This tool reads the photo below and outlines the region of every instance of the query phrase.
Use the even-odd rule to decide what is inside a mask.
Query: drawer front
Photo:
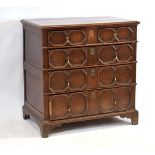
[[[112,28],[99,28],[98,31],[98,42],[101,43],[106,43],[121,42],[132,41],[136,41],[136,26],[132,27],[118,27],[114,28],[116,27]]]
[[[69,118],[74,117],[85,116],[94,114],[107,113],[121,111],[128,110],[134,108],[134,103],[135,97],[134,95],[135,91],[135,87],[121,87],[119,88],[97,90],[81,92],[64,94],[55,95],[51,95],[49,98],[49,111],[50,119],[53,120]]]
[[[95,27],[93,28],[87,27],[80,29],[71,29],[53,30],[49,30],[47,34],[47,46],[51,47],[70,46],[85,45],[89,44],[106,43],[121,42],[136,41],[136,38],[137,26],[125,27],[122,26],[118,27],[101,27],[99,28]]]
[[[77,29],[73,30],[65,30],[51,31],[53,30],[49,31],[48,32],[48,46],[68,46],[81,45],[85,45],[87,42],[87,34],[85,30]]]
[[[115,45],[91,47],[74,48],[64,49],[56,49],[50,50],[48,51],[49,63],[49,69],[55,69],[74,68],[85,67],[95,65],[104,65],[120,63],[125,63],[132,62],[136,60],[136,44],[124,44],[120,45]]]
[[[51,93],[64,92],[82,91],[83,90],[95,88],[101,88],[108,87],[129,85],[135,83],[135,64],[132,64],[128,65],[123,65],[113,66],[99,67],[80,69],[68,70],[58,71],[54,71],[49,73],[49,92]]]

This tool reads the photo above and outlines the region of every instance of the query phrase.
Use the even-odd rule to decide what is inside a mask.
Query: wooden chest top
[[[73,26],[84,26],[93,25],[91,26],[101,25],[106,26],[110,24],[114,25],[123,24],[139,24],[139,22],[121,18],[112,17],[106,16],[108,17],[85,17],[63,18],[54,18],[38,19],[34,19],[22,20],[22,24],[23,23],[31,24],[38,27],[47,29],[51,27],[56,27]]]

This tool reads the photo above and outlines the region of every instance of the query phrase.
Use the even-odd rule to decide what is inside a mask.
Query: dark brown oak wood
[[[126,117],[131,119],[132,124],[138,124],[138,112],[135,108],[136,67],[136,56],[137,34],[137,26],[139,22],[125,19],[110,17],[88,17],[79,18],[64,18],[42,19],[34,19],[22,20],[24,36],[24,78],[25,102],[23,108],[23,118],[28,119],[33,116],[40,128],[41,136],[45,138],[48,137],[48,133],[56,127],[66,123],[90,120],[116,116]]]

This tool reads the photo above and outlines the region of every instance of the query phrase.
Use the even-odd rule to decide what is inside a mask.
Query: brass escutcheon
[[[96,94],[95,91],[91,93],[91,98],[94,100],[96,98]]]
[[[95,48],[90,48],[90,55],[92,55],[92,57],[95,53]]]
[[[89,36],[90,38],[94,37],[94,30],[90,30],[89,32]]]
[[[94,68],[92,70],[91,68],[91,73],[90,73],[92,77],[95,76],[96,72]]]

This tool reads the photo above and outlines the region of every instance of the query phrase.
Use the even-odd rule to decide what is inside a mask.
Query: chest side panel
[[[29,29],[24,29],[24,61],[25,61],[30,64],[34,66],[39,69],[42,69],[43,67],[43,63],[42,58],[43,60],[42,44],[42,38],[41,31],[37,33],[33,31],[33,28],[32,31],[29,27]]]

